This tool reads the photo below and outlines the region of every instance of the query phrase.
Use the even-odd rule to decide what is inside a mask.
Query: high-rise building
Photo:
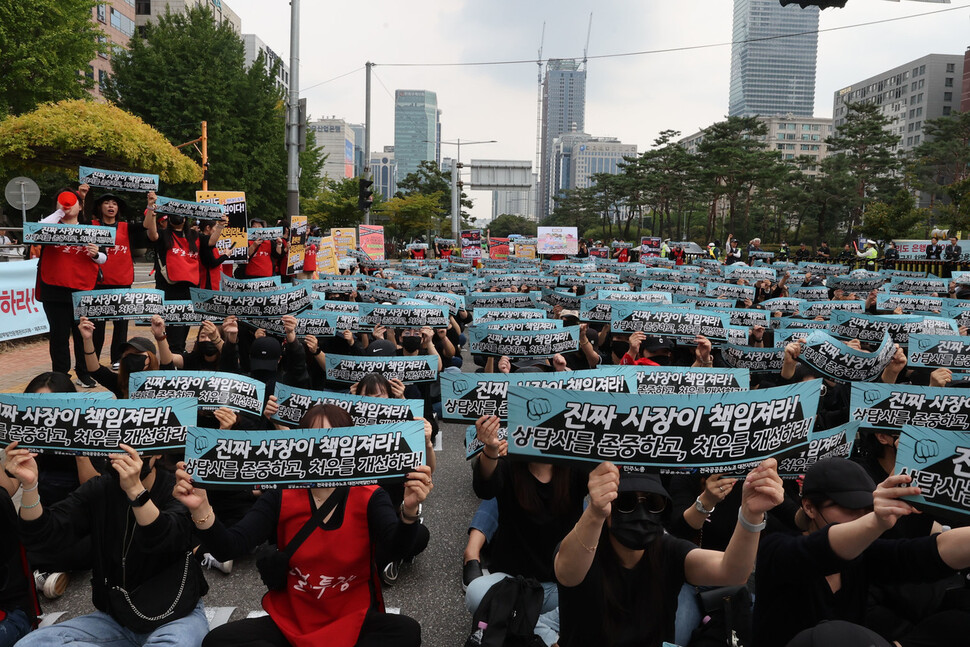
[[[104,34],[102,38],[103,52],[90,62],[85,74],[95,82],[90,94],[97,98],[102,98],[101,87],[105,79],[111,72],[111,61],[112,51],[116,48],[126,49],[130,39],[135,33],[135,7],[127,0],[110,0],[96,5],[92,12],[92,19]]]
[[[157,16],[162,15],[167,11],[174,13],[184,12],[189,8],[200,5],[208,6],[218,21],[223,22],[228,22],[237,33],[241,33],[241,21],[238,15],[222,0],[134,0],[137,29],[141,29],[150,21]],[[130,4],[129,0],[124,1]]]
[[[424,90],[396,90],[395,95],[395,125],[394,148],[399,180],[405,178],[408,174],[416,172],[421,161],[437,161],[438,123],[438,114],[436,93]]]
[[[542,120],[540,142],[540,167],[538,217],[540,221],[549,215],[552,209],[550,196],[555,195],[552,179],[555,171],[553,167],[553,141],[563,133],[582,132],[585,127],[585,107],[586,69],[581,69],[582,63],[575,59],[549,59],[542,89]]]
[[[636,144],[624,144],[614,137],[596,137],[580,132],[571,132],[562,134],[554,139],[550,151],[550,160],[549,193],[546,197],[551,211],[555,206],[555,199],[569,189],[587,188],[592,185],[592,176],[597,173],[616,174],[620,172],[619,164],[624,161],[624,157],[637,155],[637,148]]]
[[[354,147],[354,177],[358,177],[363,175],[364,167],[364,156],[365,128],[365,124],[347,124],[353,133]]]
[[[441,116],[442,112],[439,108],[436,112],[436,121],[435,154],[435,161],[440,167],[441,163],[441,149],[442,139],[441,132],[442,134]]]
[[[962,96],[960,108],[960,112],[966,112],[970,111],[970,48],[969,46],[964,56],[963,78],[962,85]]]
[[[949,115],[961,107],[961,85],[966,73],[964,55],[930,54],[850,85],[834,93],[833,111],[834,125],[836,129],[846,121],[849,104],[864,103],[877,105],[890,122],[887,128],[899,137],[898,151],[908,151],[924,141],[923,129],[926,121]]]
[[[283,59],[270,48],[255,34],[242,34],[242,38],[244,46],[244,63],[247,70],[254,64],[261,52],[264,56],[267,72],[271,72],[273,68],[278,62],[279,65],[275,79],[277,85],[286,92],[289,88],[289,70],[288,66]]]
[[[492,192],[492,219],[504,214],[517,215],[532,220],[534,219],[535,207],[534,191],[528,190],[518,191],[504,190]]]
[[[327,156],[321,172],[321,177],[327,177],[333,180],[338,180],[355,177],[354,162],[354,149],[355,139],[354,132],[344,120],[335,117],[317,120],[308,123],[308,131],[314,133],[316,145],[322,148],[322,153]]]
[[[780,115],[792,115],[798,117],[809,117],[813,116],[818,42],[819,8],[814,6],[803,9],[794,4],[782,7],[777,0],[734,0],[733,35],[729,107],[729,116]],[[781,38],[776,36],[796,33],[800,35]]]
[[[390,200],[397,191],[397,168],[395,158],[395,151],[393,146],[385,146],[382,152],[372,152],[370,158],[370,167],[374,184],[374,191],[382,196],[386,200]]]

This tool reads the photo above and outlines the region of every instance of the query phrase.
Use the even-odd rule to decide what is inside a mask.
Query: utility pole
[[[363,175],[365,179],[371,180],[370,158],[371,152],[370,148],[371,144],[371,75],[373,63],[369,61],[365,63],[366,78],[365,87],[365,121],[364,162]],[[364,224],[370,225],[370,208],[368,207],[364,212]]]
[[[299,195],[299,56],[300,0],[290,0],[291,8],[290,59],[290,79],[287,128],[287,213],[288,217],[297,216],[300,210]]]
[[[460,202],[459,175],[461,164],[456,160],[452,165],[451,184],[452,182],[451,193],[452,231],[453,238],[457,241],[460,241]]]
[[[202,190],[204,191],[208,190],[208,165],[207,142],[207,121],[201,121],[201,152],[203,173],[202,186]]]

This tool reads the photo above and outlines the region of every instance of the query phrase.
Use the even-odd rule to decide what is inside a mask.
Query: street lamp
[[[457,242],[460,235],[460,192],[458,189],[459,170],[461,166],[460,157],[460,149],[462,145],[469,145],[497,143],[497,140],[463,141],[459,138],[455,141],[448,141],[432,142],[428,140],[424,140],[425,142],[446,145],[456,145],[457,149],[456,159],[452,166],[452,194],[451,198],[452,220],[452,233]]]

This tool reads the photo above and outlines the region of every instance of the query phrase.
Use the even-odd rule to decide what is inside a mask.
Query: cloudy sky
[[[535,160],[537,67],[534,63],[461,67],[388,65],[394,63],[457,63],[536,59],[542,27],[545,22],[544,58],[582,57],[590,12],[593,16],[589,56],[731,42],[732,0],[370,0],[366,2],[302,1],[300,84],[312,118],[336,116],[355,122],[364,122],[364,61],[376,62],[372,89],[373,151],[394,143],[394,89],[424,89],[436,91],[445,141],[499,140],[463,150],[462,158]],[[644,151],[662,129],[676,129],[688,135],[724,117],[727,111],[730,68],[730,45],[691,51],[590,60],[588,66],[586,133],[615,137]],[[950,5],[908,1],[850,0],[846,8],[822,11],[821,30],[959,7],[956,11],[819,34],[815,116],[831,116],[834,91],[928,53],[961,54],[970,46],[970,1],[956,0]],[[290,7],[286,0],[224,0],[241,16],[243,33],[255,33],[281,56],[288,60]],[[490,217],[489,195],[472,193],[478,218]],[[444,146],[442,156],[454,153],[454,146]],[[321,83],[354,70],[342,79]]]

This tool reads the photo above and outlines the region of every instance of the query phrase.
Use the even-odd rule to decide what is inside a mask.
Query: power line
[[[768,41],[858,28],[883,24],[950,12],[970,8],[970,4],[925,12],[922,13],[822,29],[801,31],[777,35],[726,42],[619,53],[595,55],[588,56],[589,59],[604,59],[670,53],[731,46],[739,44]],[[456,67],[531,64],[537,63],[536,59],[521,59],[519,60],[510,60],[475,62],[436,62],[414,63],[373,63],[386,67]],[[545,59],[538,62],[547,62],[551,59]]]
[[[350,75],[360,71],[364,69],[364,65],[355,69],[340,75],[324,81],[300,89],[301,94],[311,89],[331,82]]]

